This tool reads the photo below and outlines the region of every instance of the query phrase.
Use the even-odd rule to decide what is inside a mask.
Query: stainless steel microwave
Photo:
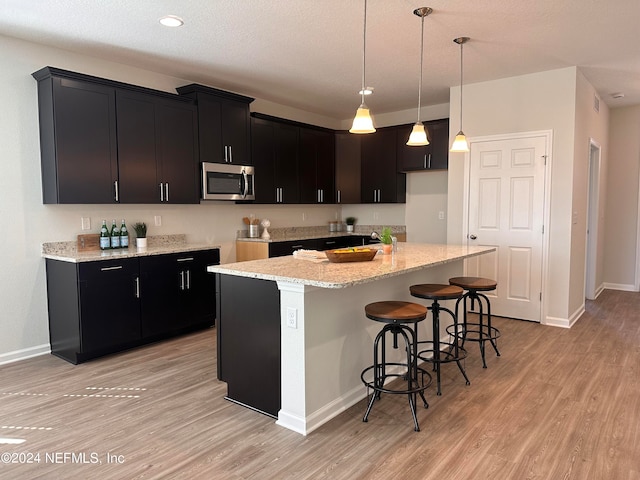
[[[204,162],[202,164],[202,200],[255,200],[254,179],[254,166],[233,165]]]

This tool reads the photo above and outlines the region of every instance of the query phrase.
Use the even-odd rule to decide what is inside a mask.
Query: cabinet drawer
[[[103,278],[112,277],[137,275],[139,270],[139,261],[135,258],[128,258],[126,259],[109,260],[93,262],[84,262],[79,264],[78,271],[78,277],[80,281],[84,281],[91,280],[102,277]]]

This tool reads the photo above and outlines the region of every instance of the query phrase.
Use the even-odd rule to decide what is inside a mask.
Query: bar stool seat
[[[423,392],[431,383],[431,376],[427,371],[417,365],[417,339],[414,328],[409,325],[415,325],[426,318],[427,310],[424,306],[416,303],[400,301],[383,301],[371,303],[365,306],[365,314],[368,318],[385,324],[374,340],[374,363],[362,371],[361,379],[365,385],[373,390],[367,409],[363,418],[363,422],[367,422],[375,400],[381,398],[381,393],[398,394],[407,394],[416,432],[420,430],[416,413],[416,405],[417,395],[421,396],[425,408],[429,407]],[[406,356],[403,362],[387,362],[386,341],[387,334],[393,335],[393,349],[398,349],[398,336],[404,339]],[[402,378],[407,382],[402,384],[385,385],[387,379]],[[373,372],[373,380],[370,373]]]
[[[497,282],[491,279],[480,277],[454,277],[449,279],[450,284],[463,288],[467,292],[456,302],[455,311],[457,316],[459,304],[463,302],[463,321],[459,330],[448,328],[447,331],[458,336],[462,341],[462,347],[465,341],[471,341],[479,343],[480,350],[483,364],[483,368],[487,368],[485,356],[485,343],[489,342],[495,351],[497,356],[501,356],[496,343],[501,334],[500,331],[491,325],[491,305],[488,297],[481,292],[492,291],[497,288]],[[467,300],[470,300],[472,310],[477,300],[479,308],[478,317],[478,322],[467,322]],[[486,315],[484,312],[483,301],[486,308]]]
[[[432,340],[426,341],[418,341],[418,350],[417,357],[421,360],[433,363],[433,368],[436,373],[437,383],[437,395],[441,395],[441,363],[455,362],[466,381],[466,385],[471,384],[460,361],[467,357],[467,351],[459,345],[458,336],[450,334],[449,342],[440,340],[440,311],[446,312],[452,317],[454,330],[458,331],[458,322],[457,315],[449,309],[440,305],[438,301],[449,300],[456,300],[463,296],[464,290],[460,287],[454,285],[432,284],[419,284],[410,286],[410,292],[412,296],[433,301],[429,309],[432,313]],[[421,349],[421,345],[431,346],[431,348]],[[440,350],[444,346],[449,348],[444,351]]]

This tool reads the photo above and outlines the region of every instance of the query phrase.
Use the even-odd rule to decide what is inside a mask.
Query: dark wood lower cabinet
[[[277,418],[281,403],[281,386],[280,371],[281,367],[280,312],[280,296],[276,282],[264,280],[216,274],[216,303],[218,307],[217,324],[217,360],[218,378],[228,384],[228,399]]]
[[[215,275],[206,272],[207,265],[219,264],[219,250],[213,249],[183,254],[172,254],[77,263],[46,259],[46,270],[51,353],[75,364],[91,359],[196,329],[212,326],[215,320]]]

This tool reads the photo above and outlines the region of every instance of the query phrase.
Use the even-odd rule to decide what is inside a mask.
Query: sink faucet
[[[371,236],[372,239],[378,239],[378,240],[380,239],[379,234],[375,231],[373,231],[370,236]]]

